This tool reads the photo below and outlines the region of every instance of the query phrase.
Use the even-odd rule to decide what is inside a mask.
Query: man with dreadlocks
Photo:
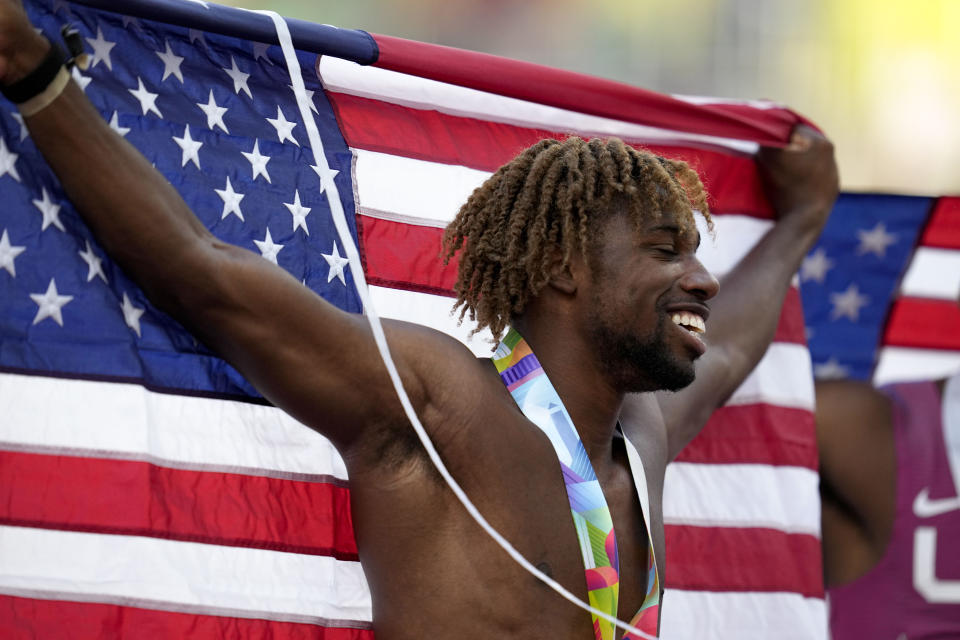
[[[537,568],[602,611],[633,619],[642,629],[657,632],[664,556],[661,499],[665,465],[743,379],[769,343],[790,278],[823,224],[838,189],[831,145],[809,130],[799,130],[787,150],[763,150],[758,157],[780,220],[730,276],[717,300],[717,283],[696,258],[695,208],[709,220],[703,187],[687,165],[630,148],[617,140],[544,141],[521,153],[472,195],[446,234],[446,255],[461,255],[457,304],[498,337],[507,331],[493,360],[476,358],[460,343],[433,330],[398,322],[384,322],[386,335],[409,399],[449,469],[487,519]],[[0,86],[41,92],[20,106],[31,135],[101,244],[152,299],[244,374],[272,402],[331,440],[343,455],[350,476],[352,513],[361,561],[372,593],[375,632],[379,640],[434,638],[614,638],[618,630],[572,606],[516,565],[468,515],[436,472],[406,418],[365,322],[326,303],[273,263],[211,236],[164,178],[101,118],[74,82],[38,86],[51,67],[50,43],[32,29],[18,0],[0,0]]]
[[[704,190],[697,175],[684,163],[636,150],[617,140],[545,140],[521,153],[474,192],[445,233],[446,256],[460,252],[456,307],[499,337],[510,326],[493,360],[524,414],[549,434],[555,445],[566,440],[563,420],[552,414],[546,419],[536,413],[552,404],[566,406],[576,445],[557,452],[561,459],[575,459],[582,445],[589,459],[586,472],[564,466],[565,478],[597,475],[604,490],[579,510],[608,509],[613,519],[605,533],[615,529],[621,567],[648,567],[648,573],[621,572],[617,588],[587,571],[592,603],[608,599],[642,604],[631,624],[656,634],[665,549],[661,502],[666,464],[690,441],[756,365],[771,340],[790,279],[822,228],[837,192],[837,176],[830,143],[801,126],[785,151],[761,150],[758,161],[780,221],[734,269],[717,298],[718,284],[694,256],[700,240],[693,215],[699,211],[713,230]],[[603,560],[583,547],[585,566],[599,566]],[[704,332],[710,315],[710,348],[705,357]],[[639,489],[642,511],[637,512],[633,484]],[[603,620],[594,619],[599,639],[606,627]],[[626,476],[635,460],[634,484]],[[569,500],[579,525],[573,490]],[[632,538],[638,542],[629,548],[621,542]],[[529,373],[541,363],[540,376]],[[618,427],[629,437],[619,439]]]

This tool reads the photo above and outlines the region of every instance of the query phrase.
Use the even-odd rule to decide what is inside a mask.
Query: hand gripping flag
[[[0,627],[5,637],[187,637],[370,638],[371,608],[351,528],[348,481],[342,461],[326,440],[263,402],[245,380],[157,310],[99,248],[38,153],[12,104],[0,102]],[[717,242],[704,242],[703,259],[716,274],[725,274],[773,222],[751,158],[759,143],[783,143],[797,117],[776,105],[677,98],[554,69],[380,36],[290,21],[326,153],[381,315],[433,325],[488,356],[491,346],[449,316],[456,264],[444,267],[437,258],[442,227],[491,171],[543,136],[612,135],[694,164],[711,192],[718,229]],[[326,202],[269,18],[204,2],[88,2],[27,3],[31,18],[52,39],[66,21],[81,31],[92,66],[74,76],[106,120],[156,166],[215,235],[275,261],[329,301],[351,311],[361,310]],[[668,550],[662,636],[709,638],[824,638],[826,630],[820,563],[812,378],[797,290],[792,290],[772,347],[755,372],[669,470],[664,505]]]

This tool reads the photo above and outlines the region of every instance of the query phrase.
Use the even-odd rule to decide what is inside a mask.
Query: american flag
[[[960,369],[960,197],[939,198],[882,194],[842,194],[817,245],[804,261],[800,275],[810,348],[817,378],[861,378],[883,384],[899,381],[942,378]]]
[[[0,550],[0,629],[5,637],[188,637],[371,638],[371,607],[352,532],[348,483],[342,460],[326,440],[263,402],[246,381],[155,308],[99,248],[39,155],[12,104],[0,103]],[[718,215],[716,242],[704,242],[703,260],[722,276],[773,223],[751,157],[759,142],[783,142],[797,117],[775,105],[670,97],[568,72],[325,26],[294,23],[291,28],[330,166],[360,249],[375,305],[382,315],[425,323],[458,337],[479,354],[489,355],[491,346],[449,315],[456,264],[444,268],[437,259],[442,228],[481,180],[524,147],[547,135],[612,135],[694,163],[704,177]],[[52,39],[67,20],[81,32],[92,66],[74,76],[106,120],[153,162],[215,235],[272,259],[329,301],[355,312],[360,308],[287,76],[268,18],[203,2],[89,2],[27,3],[33,21]],[[667,638],[825,638],[826,622],[821,576],[811,364],[797,289],[788,298],[775,341],[758,368],[668,471],[664,508],[668,552],[662,635]]]

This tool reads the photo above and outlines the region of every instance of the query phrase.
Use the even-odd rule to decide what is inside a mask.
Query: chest
[[[373,595],[378,631],[394,624],[405,633],[420,626],[460,630],[467,637],[518,637],[532,633],[560,638],[592,638],[590,615],[566,602],[541,582],[524,571],[477,526],[444,483],[431,475],[430,463],[414,455],[408,468],[375,477],[356,476],[352,495],[354,523],[362,561]],[[473,446],[445,449],[446,463],[481,513],[528,561],[583,600],[588,599],[584,560],[561,466],[550,440],[514,411],[474,432]],[[612,466],[599,468],[600,482],[612,517],[620,559],[619,617],[630,619],[646,596],[648,560],[647,518],[662,533],[660,516],[645,514],[634,486],[625,451],[619,453]],[[424,601],[442,601],[445,606],[425,609]]]
[[[640,485],[645,500],[641,500],[623,441],[614,446],[613,462],[596,466],[597,480],[595,487],[600,499],[587,500],[584,486],[570,480],[570,468],[561,464],[547,438],[540,437],[538,442],[524,446],[525,464],[514,465],[525,475],[503,487],[504,493],[495,503],[501,505],[513,504],[513,514],[528,514],[523,518],[513,518],[514,523],[523,522],[523,530],[516,530],[513,539],[529,545],[529,557],[545,573],[571,586],[576,595],[586,594],[585,584],[594,580],[584,572],[588,568],[619,565],[619,616],[628,619],[638,610],[648,593],[650,574],[650,531],[663,531],[658,499],[648,503],[644,480]],[[508,497],[506,493],[508,485],[524,486],[525,490]],[[512,519],[505,510],[502,514],[505,523]],[[636,472],[641,475],[642,469],[637,465]]]

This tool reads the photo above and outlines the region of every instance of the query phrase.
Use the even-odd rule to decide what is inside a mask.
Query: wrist
[[[5,87],[15,83],[26,77],[36,70],[44,60],[50,49],[51,45],[50,41],[39,33],[30,38],[17,48],[14,54],[7,59],[7,69],[3,76],[1,84]]]
[[[820,234],[828,219],[832,205],[816,204],[805,204],[777,213],[777,225],[789,227],[799,240],[811,237],[815,240]]]
[[[70,82],[70,75],[65,64],[67,60],[66,55],[60,47],[50,42],[46,54],[40,62],[38,66],[17,81],[0,87],[3,96],[15,104],[23,117],[32,116],[46,108],[60,96]]]

